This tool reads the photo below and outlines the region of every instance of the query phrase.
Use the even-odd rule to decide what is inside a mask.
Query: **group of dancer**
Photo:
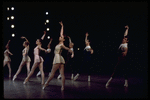
[[[30,78],[33,74],[36,68],[39,66],[39,70],[41,70],[37,73],[37,77],[39,75],[41,75],[41,83],[43,86],[42,90],[43,89],[48,86],[50,81],[52,80],[54,76],[56,71],[59,69],[60,75],[56,78],[60,79],[61,77],[62,83],[61,90],[64,90],[65,82],[64,67],[65,69],[64,65],[66,66],[69,60],[70,62],[74,56],[74,52],[73,48],[74,44],[69,36],[67,36],[69,39],[69,47],[67,47],[64,45],[64,41],[65,41],[63,32],[64,28],[62,21],[58,23],[61,25],[61,29],[60,33],[59,42],[55,47],[54,54],[53,65],[51,71],[47,80],[44,84],[44,80],[45,76],[43,69],[43,63],[44,61],[41,55],[40,56],[40,51],[44,51],[47,54],[51,52],[50,45],[52,41],[52,39],[50,39],[50,41],[48,44],[47,49],[42,48],[42,42],[46,34],[46,32],[45,30],[43,36],[39,39],[36,40],[36,45],[37,45],[34,49],[34,62],[30,71],[30,64],[31,60],[29,56],[28,57],[29,47],[29,42],[26,37],[23,37],[22,35],[21,39],[25,39],[26,41],[23,42],[23,46],[25,47],[22,52],[22,60],[19,67],[17,71],[13,77],[13,80],[14,82],[17,77],[17,76],[21,71],[22,68],[26,63],[27,67],[27,76],[24,81],[23,84],[26,84],[29,80]],[[128,33],[129,27],[127,26],[125,26],[126,30],[123,37],[122,42],[118,49],[119,53],[118,60],[118,62],[114,69],[114,71],[110,78],[106,84],[106,88],[107,87],[111,84],[110,83],[114,77],[119,65],[124,66],[125,66],[126,62],[126,57],[128,50]],[[84,66],[86,65],[88,73],[88,81],[90,81],[91,69],[91,55],[94,52],[90,45],[90,42],[88,38],[88,31],[85,35],[85,44],[86,46],[84,50],[84,58],[82,66]],[[8,54],[13,55],[9,50],[9,46],[10,40],[9,40],[6,46],[6,50],[4,51],[4,55],[3,68],[7,63],[7,65],[9,69],[9,77],[11,77],[11,68],[10,64],[11,60]],[[61,54],[63,49],[67,50],[68,51],[67,56],[67,60],[65,64],[65,61]],[[127,87],[128,87],[128,82],[126,70],[124,70],[125,82],[124,86]],[[78,71],[77,75],[74,76],[74,73],[72,73],[71,78],[72,80],[76,80],[79,76],[80,73]]]

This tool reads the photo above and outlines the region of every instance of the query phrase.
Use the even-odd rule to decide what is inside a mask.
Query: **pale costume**
[[[62,44],[58,44],[55,48],[54,53],[55,55],[53,60],[53,64],[60,63],[61,63],[65,64],[65,60],[64,59],[61,55],[62,50],[61,45],[64,45]]]

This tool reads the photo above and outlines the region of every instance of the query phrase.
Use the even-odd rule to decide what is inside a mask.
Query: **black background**
[[[49,41],[46,36],[50,35],[53,39],[51,46],[52,51],[51,54],[51,65],[52,63],[54,51],[54,47],[58,44],[58,40],[60,33],[61,26],[60,26],[59,22],[62,21],[64,25],[64,34],[69,35],[74,43],[75,57],[74,59],[75,61],[74,67],[79,67],[81,63],[82,59],[83,50],[85,46],[84,40],[85,38],[85,33],[88,32],[89,34],[89,38],[91,42],[91,46],[94,50],[94,54],[92,56],[92,62],[93,60],[92,69],[92,73],[102,75],[111,75],[114,68],[117,62],[117,50],[122,40],[125,30],[124,26],[129,24],[129,34],[130,40],[128,46],[128,68],[129,68],[128,72],[130,75],[141,76],[147,76],[148,66],[148,2],[3,2],[3,9],[2,24],[3,28],[2,32],[3,42],[3,49],[2,53],[4,52],[5,46],[9,39],[11,40],[10,45],[10,51],[15,55],[10,56],[12,61],[11,63],[12,71],[16,72],[22,59],[22,51],[24,47],[22,45],[24,40],[20,39],[21,36],[26,36],[30,43],[30,48],[29,55],[31,59],[31,68],[34,60],[33,50],[36,45],[35,42],[37,38],[41,38],[45,29],[49,26],[50,30],[46,35],[42,47],[46,48]],[[14,20],[7,20],[7,17],[13,15],[15,16]],[[7,11],[7,7],[12,7],[13,6],[15,11]],[[64,58],[66,58],[67,53],[64,49],[63,54]],[[46,25],[44,24],[47,18],[50,22]],[[14,32],[16,36],[12,39],[11,35]],[[68,46],[68,40],[66,37],[65,45]],[[11,29],[11,24],[15,25],[15,29]],[[44,14],[48,10],[49,15]],[[22,69],[26,71],[26,66]],[[69,72],[69,68],[64,69]],[[78,52],[77,48],[81,48]],[[86,66],[84,66],[83,69],[86,69]],[[8,71],[7,69],[3,71]]]

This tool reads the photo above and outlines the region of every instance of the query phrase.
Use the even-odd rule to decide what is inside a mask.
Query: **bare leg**
[[[3,61],[3,67],[5,67],[5,65],[9,62],[7,61]]]
[[[21,61],[20,65],[16,73],[13,77],[13,82],[17,77],[17,76],[21,71],[22,67],[27,63],[25,61]]]
[[[64,90],[65,81],[64,68],[64,64],[61,64],[59,69],[61,76],[62,81],[62,85],[61,90]]]
[[[31,70],[29,74],[25,80],[24,80],[23,84],[26,84],[24,83],[28,82],[29,78],[31,77],[34,72],[34,71],[37,67],[39,64],[39,62],[35,62],[33,65]]]
[[[30,71],[30,62],[28,62],[26,63],[27,69],[27,75],[29,75]]]
[[[49,83],[53,78],[55,74],[55,72],[56,72],[60,65],[61,64],[54,64],[52,68],[51,73],[44,85],[43,88],[44,89]]]
[[[43,69],[43,62],[41,62],[39,66],[39,71],[40,69],[42,81],[41,84],[44,85],[44,77],[45,77]]]
[[[10,62],[8,62],[7,65],[9,69],[9,79],[11,76],[11,69]]]

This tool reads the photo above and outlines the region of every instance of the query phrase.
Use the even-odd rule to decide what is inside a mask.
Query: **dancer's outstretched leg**
[[[9,69],[9,78],[11,78],[11,69],[10,62],[8,62],[7,65]]]
[[[35,62],[37,63],[34,63],[31,70],[29,74],[25,79],[23,83],[24,85],[27,81],[28,82],[29,79],[32,75],[39,64],[39,62]]]
[[[28,62],[26,63],[27,69],[27,75],[29,75],[30,71],[30,62]]]
[[[62,85],[61,90],[64,90],[65,81],[64,68],[64,64],[61,64],[59,70],[61,75]]]
[[[51,70],[51,73],[44,85],[43,88],[44,90],[46,86],[48,86],[49,83],[53,78],[55,74],[55,73],[59,67],[60,65],[60,63],[56,63],[58,64],[54,64]]]
[[[41,84],[44,85],[44,77],[45,77],[43,69],[43,62],[41,62],[39,66],[39,71],[40,69],[42,81]]]
[[[13,82],[17,77],[17,75],[21,72],[22,68],[26,63],[25,61],[21,61],[21,62],[18,69],[16,73],[13,77]]]

